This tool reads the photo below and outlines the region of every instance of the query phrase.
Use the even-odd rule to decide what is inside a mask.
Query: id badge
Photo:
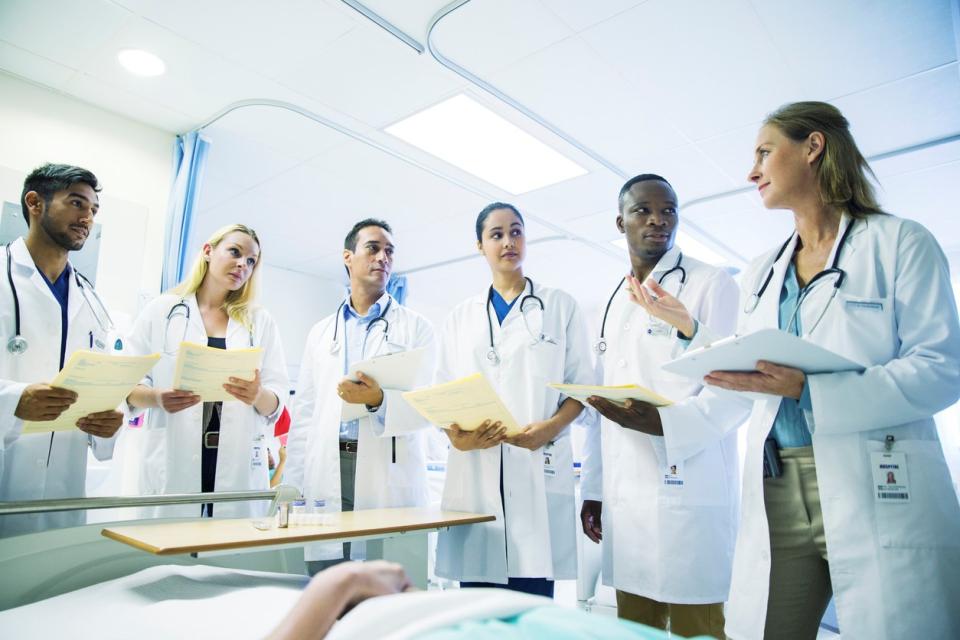
[[[544,475],[548,477],[555,477],[557,472],[554,459],[555,455],[553,451],[548,450],[545,448],[543,452],[544,460]]]
[[[647,334],[650,335],[663,337],[664,336],[669,336],[672,330],[672,326],[667,323],[651,317],[647,330]]]
[[[871,452],[871,468],[876,503],[893,504],[902,504],[910,501],[909,479],[905,454],[891,451]]]
[[[664,487],[674,490],[678,490],[683,489],[684,485],[683,461],[669,464],[664,471],[662,480]]]
[[[264,458],[262,454],[263,449],[260,445],[255,445],[252,450],[251,467],[253,469],[258,468],[263,466],[264,462]]]

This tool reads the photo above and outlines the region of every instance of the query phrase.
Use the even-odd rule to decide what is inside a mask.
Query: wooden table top
[[[162,522],[125,526],[116,526],[103,529],[101,535],[156,555],[172,555],[298,543],[333,541],[346,538],[420,531],[492,521],[494,516],[442,510],[428,507],[374,509],[328,514],[331,524],[274,528],[262,532],[252,525],[257,519],[199,519],[194,521],[166,523]]]

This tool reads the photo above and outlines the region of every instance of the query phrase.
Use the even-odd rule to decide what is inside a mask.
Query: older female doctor
[[[525,250],[524,223],[518,211],[511,205],[494,202],[480,213],[476,223],[477,245],[492,270],[493,283],[486,291],[461,303],[450,313],[442,332],[438,378],[440,382],[481,372],[488,378],[515,419],[526,428],[508,439],[498,422],[469,433],[454,426],[447,432],[452,444],[442,502],[442,508],[497,515],[497,521],[440,532],[435,573],[461,582],[461,586],[495,586],[552,596],[554,580],[576,577],[574,481],[570,440],[566,428],[582,410],[582,405],[546,386],[550,382],[591,383],[593,375],[584,323],[573,297],[562,291],[537,285],[522,273]]]
[[[146,423],[141,470],[141,494],[253,490],[270,488],[266,447],[269,428],[280,414],[288,388],[285,361],[277,327],[266,311],[254,306],[256,275],[261,259],[259,239],[253,230],[237,223],[218,230],[205,243],[189,276],[179,286],[151,301],[141,313],[128,340],[128,349],[135,354],[162,352],[162,358],[140,386],[128,395],[128,403],[135,409],[150,409]],[[236,401],[202,403],[199,395],[171,388],[178,349],[183,340],[222,349],[261,347],[264,351],[261,368],[251,382],[236,377],[223,387]],[[217,505],[217,516],[241,517],[262,515],[266,504],[250,502]],[[157,515],[197,515],[191,507],[167,507]],[[213,504],[204,505],[203,515],[212,515]]]
[[[744,274],[739,332],[743,334],[776,326],[864,365],[865,370],[805,375],[802,371],[761,361],[754,372],[711,372],[705,382],[724,389],[767,394],[752,402],[743,482],[742,521],[736,549],[726,631],[731,638],[813,638],[832,593],[842,634],[850,638],[960,637],[960,513],[932,416],[955,402],[960,394],[960,329],[945,256],[931,234],[918,223],[881,212],[865,174],[869,170],[840,111],[826,103],[804,102],[786,105],[769,116],[758,134],[755,164],[749,177],[757,186],[766,209],[791,209],[797,229],[784,244],[755,260]],[[632,282],[639,303],[689,336],[696,329],[683,305],[648,280],[649,291]],[[698,326],[691,348],[710,342],[709,330]],[[764,478],[764,462],[775,467],[779,457],[782,474]],[[895,470],[896,485],[890,487],[888,470]]]

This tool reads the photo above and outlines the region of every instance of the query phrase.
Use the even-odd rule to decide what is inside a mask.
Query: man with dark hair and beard
[[[113,410],[90,414],[77,420],[77,430],[22,435],[24,421],[54,421],[78,399],[74,392],[48,385],[75,350],[104,350],[110,322],[90,282],[74,270],[68,260],[69,253],[81,249],[90,233],[99,205],[97,176],[82,168],[58,164],[47,164],[33,171],[25,180],[21,200],[22,211],[29,228],[27,235],[3,247],[6,277],[0,279],[0,329],[4,349],[0,364],[0,501],[82,497],[84,493],[88,446],[100,460],[111,458],[115,436],[122,423],[122,413]],[[0,516],[0,537],[83,523],[83,512]]]

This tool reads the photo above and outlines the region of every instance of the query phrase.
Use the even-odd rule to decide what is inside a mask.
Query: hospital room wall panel
[[[136,313],[137,292],[157,293],[159,289],[163,238],[171,173],[170,156],[173,136],[156,128],[147,126],[7,75],[0,73],[0,93],[5,97],[0,103],[0,165],[14,172],[19,179],[4,182],[3,200],[19,202],[23,178],[33,169],[45,162],[71,163],[86,167],[95,173],[103,185],[102,206],[97,221],[104,225],[104,243],[101,247],[100,269],[115,271],[127,279],[104,291],[104,301],[110,307],[126,313]],[[127,238],[110,234],[111,219],[120,212],[111,212],[110,202],[130,203],[130,210],[143,210],[145,217],[145,239],[136,241],[133,247],[125,246],[113,250],[114,237],[126,244]]]

